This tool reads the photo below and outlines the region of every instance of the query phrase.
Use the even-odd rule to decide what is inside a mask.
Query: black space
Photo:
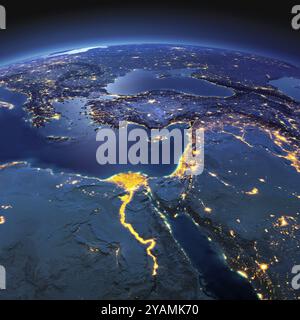
[[[99,37],[101,39],[115,38],[118,36],[122,39],[147,36],[153,38],[193,40],[200,41],[210,39],[215,43],[233,43],[238,47],[249,49],[253,48],[253,51],[273,53],[284,56],[292,61],[299,60],[300,46],[300,31],[296,31],[291,28],[291,9],[298,1],[272,1],[254,0],[250,1],[214,0],[155,1],[97,0],[67,1],[62,0],[42,1],[24,0],[26,1],[0,0],[0,4],[5,6],[7,11],[7,30],[0,30],[0,61],[16,57],[26,52],[38,51],[46,47],[56,48],[58,49],[67,44],[71,45]],[[91,28],[92,24],[98,27]]]
[[[192,0],[176,1],[156,0],[152,1],[114,0],[94,0],[72,1],[60,1],[56,0],[46,1],[36,1],[30,0],[20,1],[8,0],[10,1],[1,0],[0,3],[6,7],[8,11],[12,12],[9,17],[10,26],[12,27],[36,19],[41,19],[59,14],[64,16],[79,13],[83,14],[99,10],[104,14],[110,14],[115,15],[133,13],[137,15],[141,14],[145,14],[149,15],[151,11],[156,12],[163,12],[167,15],[175,12],[189,16],[201,16],[202,12],[215,13],[221,13],[225,15],[243,17],[261,22],[286,28],[286,22],[290,21],[291,14],[290,14],[292,6],[298,3],[295,1],[288,1],[284,0],[278,1],[271,1],[254,0],[250,1],[216,0]]]

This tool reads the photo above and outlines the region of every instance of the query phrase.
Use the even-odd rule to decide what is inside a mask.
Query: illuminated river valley
[[[299,299],[299,294],[291,287],[292,267],[300,262],[300,204],[299,86],[300,68],[281,61],[243,52],[192,46],[150,44],[103,47],[71,52],[63,52],[0,68],[0,262],[8,271],[8,289],[0,292],[2,299]],[[95,135],[102,128],[109,128],[118,133],[119,121],[127,121],[129,129],[142,128],[146,130],[167,128],[204,130],[204,171],[198,175],[199,164],[189,160],[189,152],[197,153],[190,144],[185,147],[175,163],[168,165],[98,165],[95,155],[100,144]],[[117,139],[117,155],[128,152]],[[162,136],[158,143],[167,138]]]

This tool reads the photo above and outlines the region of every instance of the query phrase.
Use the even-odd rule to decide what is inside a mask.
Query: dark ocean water
[[[201,233],[199,229],[187,215],[183,214],[169,220],[174,236],[186,253],[191,261],[194,267],[203,275],[206,289],[218,299],[234,300],[239,299],[247,300],[252,299],[258,299],[252,287],[247,280],[243,278],[229,268],[224,259],[223,255],[214,248],[208,238]]]
[[[225,87],[217,85],[207,81],[190,77],[189,74],[179,72],[176,74],[172,73],[167,76],[162,77],[156,72],[148,71],[137,69],[130,72],[124,76],[119,77],[111,84],[107,85],[106,89],[110,94],[129,95],[133,95],[153,90],[171,90],[179,92],[201,96],[212,97],[210,96],[219,97],[228,97],[233,95],[233,91]]]
[[[13,110],[0,109],[0,134],[2,138],[0,142],[0,162],[4,162],[16,160],[27,160],[36,166],[43,168],[50,168],[65,172],[82,174],[102,178],[106,178],[118,173],[127,171],[142,172],[150,176],[163,176],[171,174],[175,169],[177,165],[175,159],[171,159],[171,164],[161,164],[157,165],[143,164],[133,165],[129,164],[125,165],[113,164],[99,165],[96,159],[96,152],[101,143],[96,141],[96,133],[97,127],[91,123],[87,117],[81,114],[83,103],[80,99],[71,100],[65,103],[57,103],[55,106],[57,111],[60,111],[63,115],[60,121],[54,120],[44,128],[33,128],[28,121],[26,123],[26,113],[22,108],[22,104],[27,100],[24,95],[0,88],[0,99],[15,105]],[[71,141],[61,142],[57,142],[49,141],[48,136],[55,136],[70,137]],[[140,127],[135,125],[128,125],[128,132],[134,128]],[[182,130],[187,126],[181,125],[174,126]],[[115,132],[118,140],[118,131],[116,128]],[[119,144],[117,140],[117,154],[119,149]],[[128,143],[129,147],[135,143]],[[150,156],[150,142],[149,144],[149,158]],[[150,137],[149,129],[148,133]]]

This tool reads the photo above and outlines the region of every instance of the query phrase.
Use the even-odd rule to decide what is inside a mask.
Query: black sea
[[[191,77],[192,69],[187,74],[186,70],[168,71],[167,75],[152,71],[148,71],[141,69],[135,69],[124,76],[118,77],[114,82],[107,85],[106,89],[109,94],[128,95],[136,95],[145,92],[155,90],[170,90],[178,92],[200,96],[211,97],[229,97],[233,95],[233,91],[226,87],[217,85],[208,81]]]

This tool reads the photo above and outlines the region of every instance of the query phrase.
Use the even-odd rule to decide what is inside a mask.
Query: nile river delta
[[[299,136],[300,68],[283,61],[243,52],[187,45],[143,44],[137,45],[119,45],[58,52],[0,68],[0,262],[7,270],[7,290],[0,291],[1,299],[214,299],[298,299],[300,294],[291,287],[292,267],[300,262],[300,233],[299,229],[300,199],[300,149]],[[205,130],[205,161],[203,174],[196,176],[184,175],[190,164],[185,162],[184,153],[177,166],[109,165],[100,166],[96,161],[96,131],[102,127],[117,128],[119,121],[127,121],[134,126],[142,126],[148,129],[187,125]]]

